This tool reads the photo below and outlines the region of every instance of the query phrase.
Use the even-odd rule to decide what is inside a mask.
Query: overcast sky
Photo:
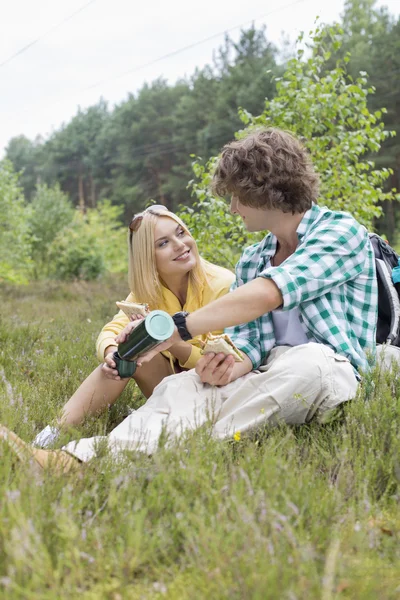
[[[223,31],[230,31],[231,37],[237,38],[241,27],[248,27],[253,20],[257,26],[267,25],[267,38],[279,45],[283,31],[293,42],[300,31],[309,32],[318,14],[322,22],[331,22],[339,18],[345,0],[246,0],[242,2],[230,0],[200,0],[196,3],[185,0],[153,0],[149,1],[125,0],[4,0],[2,4],[0,27],[0,100],[1,114],[0,137],[0,158],[11,137],[23,134],[32,139],[39,134],[45,137],[71,119],[80,105],[83,109],[96,103],[101,96],[112,106],[124,100],[129,92],[134,92],[147,83],[162,75],[172,83],[181,76],[192,74],[196,66],[202,67],[212,60],[212,51],[223,42]],[[386,5],[393,14],[398,15],[400,11],[400,0],[380,0],[378,5]],[[149,66],[144,65],[175,51],[180,51]],[[36,40],[33,45],[10,60],[13,55]],[[182,50],[193,43],[193,48]]]

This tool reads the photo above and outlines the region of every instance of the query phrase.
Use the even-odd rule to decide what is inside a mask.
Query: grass
[[[106,456],[74,475],[57,477],[50,472],[40,478],[26,465],[16,465],[7,448],[0,444],[0,520],[0,597],[25,600],[80,599],[84,600],[167,599],[250,599],[325,600],[344,599],[381,600],[400,598],[400,377],[374,373],[356,400],[346,406],[341,419],[323,426],[312,424],[298,428],[279,427],[254,439],[220,442],[211,439],[206,428],[189,435],[173,448],[164,448],[151,458],[134,453],[116,465]],[[127,291],[123,281],[112,280],[93,284],[37,284],[26,287],[1,287],[0,348],[0,420],[28,441],[52,418],[95,364],[94,345],[99,329],[113,313],[114,301],[125,297]],[[70,433],[72,438],[111,430],[126,414],[129,406],[139,405],[143,400],[132,382],[116,406],[107,414]]]

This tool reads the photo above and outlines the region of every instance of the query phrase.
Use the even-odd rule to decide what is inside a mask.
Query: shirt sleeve
[[[269,267],[258,275],[273,280],[281,292],[283,299],[282,310],[290,310],[298,306],[303,302],[315,299],[348,282],[357,278],[363,270],[368,254],[371,250],[367,230],[349,217],[345,218],[340,214],[341,220],[334,222],[329,221],[315,229],[290,257],[277,267]]]
[[[259,321],[257,320],[252,321],[235,326],[226,328],[224,333],[228,334],[238,349],[247,355],[251,361],[254,369],[258,368],[262,361],[262,355],[260,341]],[[243,284],[243,282],[240,276],[241,268],[239,262],[237,269],[236,281],[231,285],[231,291],[233,291]]]
[[[104,353],[107,347],[111,345],[116,345],[115,338],[126,326],[129,322],[129,319],[122,310],[115,315],[111,321],[104,326],[99,335],[96,342],[96,351],[99,361],[104,361]],[[125,300],[129,302],[136,302],[132,293]]]
[[[192,345],[191,350],[191,352],[186,362],[184,363],[179,362],[179,363],[181,367],[189,370],[194,368],[201,357],[202,356],[201,351],[201,350],[198,346]]]

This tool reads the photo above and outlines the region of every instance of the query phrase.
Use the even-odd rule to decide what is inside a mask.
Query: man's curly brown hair
[[[319,176],[315,173],[312,163],[306,150],[298,139],[288,132],[274,128],[267,128],[250,133],[244,138],[225,145],[216,166],[211,185],[214,193],[219,196],[233,195],[238,198],[241,204],[257,208],[278,209],[285,213],[303,213],[311,207],[312,202],[317,202],[319,187]]]

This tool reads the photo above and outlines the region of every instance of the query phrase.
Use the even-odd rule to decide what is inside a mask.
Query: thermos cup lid
[[[149,335],[155,339],[162,341],[166,340],[171,337],[174,331],[174,322],[172,318],[169,314],[164,311],[160,310],[154,310],[145,318],[146,324],[146,329]]]

